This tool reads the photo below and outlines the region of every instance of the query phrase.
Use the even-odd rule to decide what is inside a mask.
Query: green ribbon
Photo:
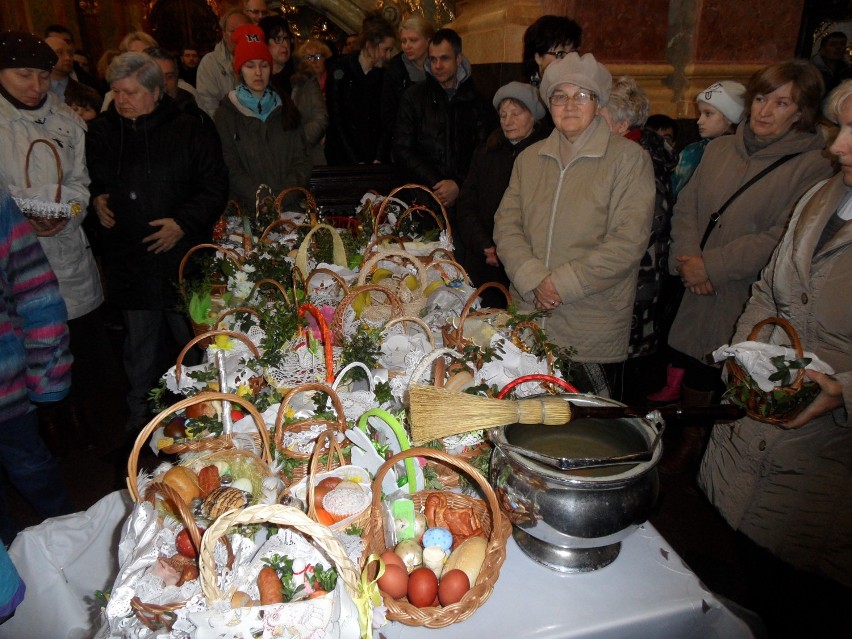
[[[378,587],[377,582],[382,576],[385,570],[385,565],[377,553],[373,553],[369,557],[361,573],[358,596],[353,599],[358,610],[361,633],[361,639],[372,639],[373,633],[373,608],[382,604],[382,597]],[[374,561],[379,561],[379,568],[375,579],[370,580],[368,576],[368,567]]]

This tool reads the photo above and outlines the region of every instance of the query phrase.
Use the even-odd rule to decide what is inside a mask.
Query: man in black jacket
[[[393,161],[406,175],[408,180],[432,188],[437,199],[449,210],[452,224],[452,209],[468,170],[473,152],[498,125],[496,114],[489,101],[476,91],[472,77],[470,64],[462,54],[462,40],[452,29],[439,29],[430,43],[426,67],[426,80],[409,88],[402,96],[394,134]]]

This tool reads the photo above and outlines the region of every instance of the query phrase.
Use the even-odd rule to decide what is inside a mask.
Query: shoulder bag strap
[[[788,161],[801,154],[795,153],[783,156],[767,167],[762,170],[743,185],[732,195],[728,199],[717,211],[710,216],[710,220],[706,228],[699,247],[703,250],[708,239],[711,233],[717,224],[718,220],[733,201],[749,188],[765,176]]]

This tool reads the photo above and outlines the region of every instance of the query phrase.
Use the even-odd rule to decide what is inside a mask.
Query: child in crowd
[[[98,114],[103,100],[96,90],[80,83],[76,83],[68,87],[65,96],[67,104],[86,122],[92,121]]]

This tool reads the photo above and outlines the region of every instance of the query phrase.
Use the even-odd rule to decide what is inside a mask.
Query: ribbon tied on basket
[[[368,558],[361,572],[358,595],[353,598],[359,614],[361,639],[371,639],[373,635],[373,628],[382,626],[386,621],[383,612],[383,601],[377,583],[384,573],[385,566],[378,554],[372,553]],[[379,567],[375,579],[370,579],[368,575],[368,566],[375,561],[379,562]]]

